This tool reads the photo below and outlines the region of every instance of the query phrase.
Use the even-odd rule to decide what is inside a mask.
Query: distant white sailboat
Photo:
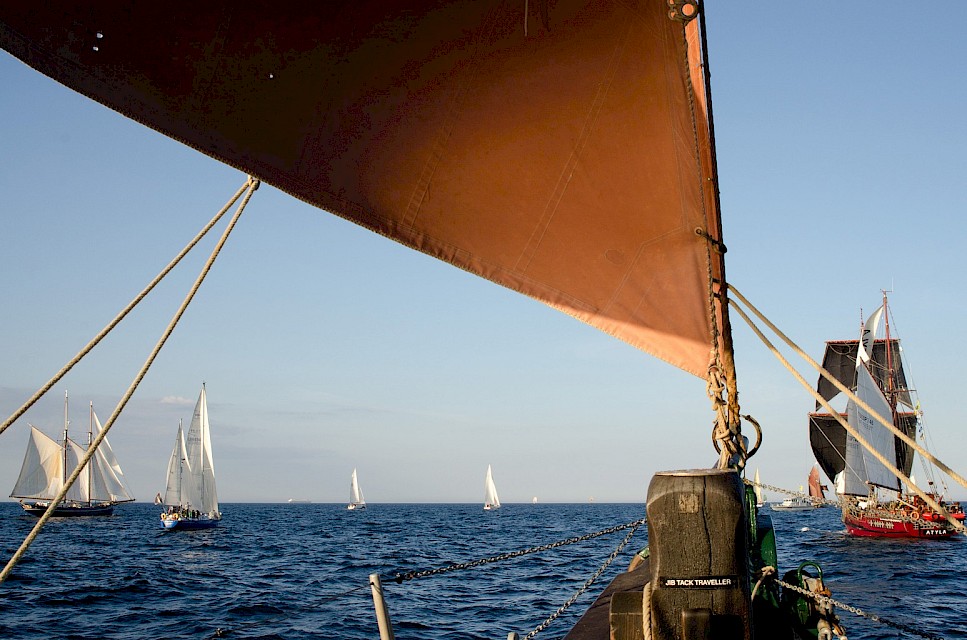
[[[168,507],[161,515],[162,526],[166,529],[203,529],[217,526],[221,518],[215,483],[206,391],[203,383],[186,439],[183,435],[182,426],[180,422],[171,456],[168,463],[167,484],[163,503]]]
[[[102,428],[91,403],[88,442],[86,446],[77,443],[68,437],[68,398],[65,392],[63,440],[58,442],[31,425],[31,433],[21,471],[10,497],[21,498],[21,506],[26,512],[39,517],[45,513],[51,500],[61,491],[68,477],[72,473]],[[134,500],[124,478],[122,471],[106,437],[101,443],[91,461],[70,489],[64,501],[57,505],[52,515],[61,517],[111,515],[116,504]],[[25,499],[35,500],[28,503]]]
[[[755,473],[754,480],[754,487],[756,499],[756,507],[763,507],[765,503],[765,498],[763,490],[760,482],[759,469],[757,468]]]
[[[491,465],[488,466],[485,478],[485,491],[484,510],[494,510],[500,508],[500,503],[493,478]]]
[[[354,467],[351,477],[350,494],[349,503],[347,507],[348,510],[361,510],[366,508],[366,503],[362,492],[358,484],[357,471]]]

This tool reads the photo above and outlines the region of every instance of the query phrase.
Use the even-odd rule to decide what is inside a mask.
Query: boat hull
[[[915,521],[870,514],[860,515],[844,514],[843,521],[849,534],[862,537],[899,538],[927,538],[940,539],[953,537],[958,533],[945,522],[934,522],[922,520]]]
[[[109,516],[113,514],[115,504],[109,503],[104,504],[88,505],[78,505],[62,504],[56,507],[51,517],[82,517]],[[20,503],[25,512],[36,517],[42,517],[47,510],[48,503]]]
[[[161,526],[166,530],[196,530],[216,528],[221,520],[206,518],[198,519],[182,518],[177,519],[161,519]]]

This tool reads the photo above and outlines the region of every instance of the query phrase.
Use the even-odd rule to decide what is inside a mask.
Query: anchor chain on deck
[[[433,569],[396,574],[385,578],[400,584],[405,581],[460,570],[472,568],[486,564],[497,562],[588,540],[629,528],[637,529],[640,525],[646,522],[646,517],[632,522],[615,526],[599,531],[535,547],[528,548],[464,563],[453,564]]]
[[[859,616],[929,640],[945,640],[940,636],[931,635],[905,624],[893,621],[871,613],[866,612],[858,608],[847,605],[827,596],[822,595],[783,581],[776,578],[775,582],[786,589],[790,589],[805,596],[806,597],[824,605],[831,605]]]
[[[586,592],[607,569],[630,541],[641,525],[647,523],[647,517],[632,522],[611,527],[595,532],[535,547],[528,548],[464,563],[454,564],[434,569],[399,573],[387,578],[399,584],[405,581],[459,570],[468,569],[529,554],[548,550],[588,540],[627,529],[631,529],[607,559],[567,601],[539,625],[525,636],[523,640],[530,640],[544,630]],[[512,633],[511,637],[518,637],[516,633]]]

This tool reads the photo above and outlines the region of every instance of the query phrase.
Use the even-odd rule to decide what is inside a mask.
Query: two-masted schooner
[[[844,524],[851,535],[869,537],[942,538],[956,534],[954,527],[919,496],[904,490],[891,465],[910,478],[914,461],[915,450],[880,423],[878,416],[915,441],[922,430],[922,415],[916,389],[909,384],[899,339],[890,332],[888,298],[884,291],[881,306],[866,319],[858,339],[827,341],[822,367],[856,395],[872,412],[851,398],[839,415],[817,411],[809,414],[810,441],[816,460],[833,483],[841,502]],[[940,490],[930,478],[926,493],[947,510],[954,519],[964,521],[964,512],[958,503],[946,503]],[[816,390],[827,402],[837,397],[840,391],[833,382],[821,376]],[[875,451],[865,449],[841,424],[843,419],[870,443]],[[885,338],[876,338],[881,319],[885,327]]]
[[[63,438],[58,442],[33,425],[19,477],[10,497],[19,498],[24,511],[35,516],[42,516],[76,467],[95,437],[101,432],[102,427],[90,403],[90,419],[87,444],[80,444],[69,437],[68,396],[65,392]],[[91,461],[82,472],[64,499],[56,506],[52,515],[56,517],[99,516],[111,515],[116,504],[134,500],[109,442],[105,439],[97,449]]]

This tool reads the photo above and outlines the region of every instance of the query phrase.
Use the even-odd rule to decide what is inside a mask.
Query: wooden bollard
[[[660,472],[653,477],[649,487],[647,503],[651,576],[651,635],[656,640],[688,640],[710,638],[750,639],[752,626],[748,575],[747,516],[745,512],[743,483],[735,471],[710,469]]]

